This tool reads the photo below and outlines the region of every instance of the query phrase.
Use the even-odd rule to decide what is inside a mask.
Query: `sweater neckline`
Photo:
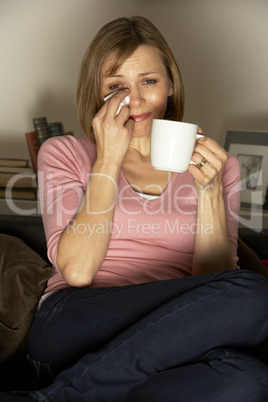
[[[120,169],[119,180],[121,180],[127,192],[129,192],[132,196],[134,198],[139,202],[143,204],[146,203],[147,205],[156,206],[160,203],[164,201],[162,200],[172,191],[173,183],[176,179],[177,173],[176,172],[172,173],[171,179],[164,190],[161,195],[160,195],[156,198],[152,200],[149,200],[140,195],[140,194],[133,189],[128,181],[125,176],[122,169]]]

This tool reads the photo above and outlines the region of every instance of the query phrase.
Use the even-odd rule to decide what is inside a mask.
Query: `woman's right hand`
[[[92,123],[93,128],[96,141],[98,159],[100,159],[110,163],[117,163],[121,166],[129,146],[131,139],[134,125],[134,121],[129,118],[129,113],[130,111],[128,107],[123,107],[117,117],[116,113],[120,104],[129,93],[129,90],[125,89],[120,91],[106,102],[95,116]]]
[[[106,229],[112,227],[114,208],[116,204],[117,185],[121,165],[124,159],[130,143],[134,124],[134,121],[129,119],[129,107],[123,107],[117,117],[116,115],[119,105],[124,98],[128,95],[129,91],[122,90],[106,102],[94,118],[92,123],[96,140],[97,152],[97,158],[92,168],[88,184],[83,199],[79,208],[72,220],[77,226],[81,225],[90,229],[90,236],[88,236],[88,230],[81,234],[73,231],[67,226],[60,238],[57,251],[57,266],[63,277],[70,286],[77,287],[81,287],[90,286],[96,274],[99,270],[105,258],[110,241],[111,231]]]

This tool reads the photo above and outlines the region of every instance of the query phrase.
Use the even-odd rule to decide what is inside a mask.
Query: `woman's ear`
[[[173,85],[171,81],[170,80],[170,85],[168,93],[168,96],[172,96],[173,94]]]

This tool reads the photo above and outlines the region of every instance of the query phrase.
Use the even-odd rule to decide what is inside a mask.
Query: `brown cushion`
[[[53,275],[54,269],[47,264],[40,256],[31,249],[21,240],[12,236],[0,234],[0,362],[4,360],[16,351],[25,347],[27,342],[30,327],[36,311],[39,300],[45,288],[47,280]]]

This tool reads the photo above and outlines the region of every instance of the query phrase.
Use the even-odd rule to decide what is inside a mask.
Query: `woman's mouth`
[[[132,119],[135,123],[140,122],[141,122],[147,119],[151,113],[147,112],[149,113],[144,113],[137,115],[133,115],[129,116],[129,119]]]

